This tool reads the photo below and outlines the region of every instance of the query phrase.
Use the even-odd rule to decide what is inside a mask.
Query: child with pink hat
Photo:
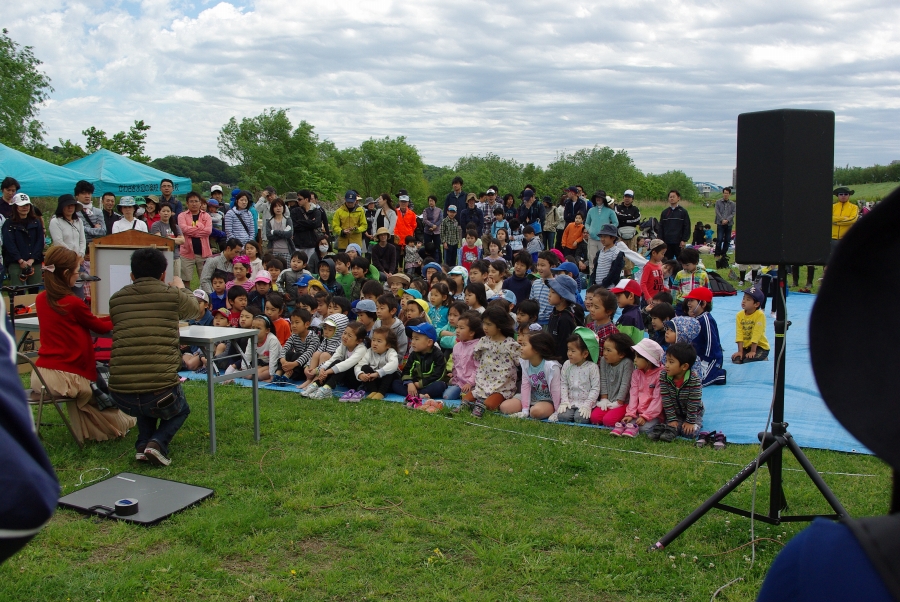
[[[661,423],[662,405],[660,387],[660,373],[664,368],[662,362],[663,350],[659,344],[649,339],[643,339],[632,347],[635,353],[634,369],[632,373],[629,400],[625,415],[620,422],[616,423],[611,435],[618,436],[635,437],[639,432],[646,434],[656,425]]]

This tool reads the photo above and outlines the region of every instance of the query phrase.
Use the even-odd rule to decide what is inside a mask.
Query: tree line
[[[852,167],[848,165],[844,167],[835,167],[834,174],[834,185],[848,185],[874,183],[900,182],[900,161],[889,165],[875,165],[867,167]]]

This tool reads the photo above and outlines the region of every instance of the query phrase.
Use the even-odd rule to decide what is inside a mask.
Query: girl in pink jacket
[[[621,422],[616,423],[611,435],[618,436],[634,437],[639,433],[647,433],[657,424],[661,422],[662,405],[660,387],[660,373],[664,367],[661,361],[663,350],[659,344],[649,339],[644,339],[632,347],[635,352],[634,369],[631,379],[630,400]]]
[[[461,399],[465,394],[469,393],[474,386],[477,369],[477,363],[473,356],[475,348],[484,334],[480,319],[465,312],[457,319],[456,334],[457,341],[452,350],[453,365],[450,386],[445,390],[444,399],[451,400]]]
[[[556,348],[555,338],[545,333],[538,333],[522,338],[521,343],[521,354],[522,384],[519,396],[503,401],[500,406],[500,412],[523,418],[547,419],[558,411],[561,395],[561,364],[552,358]]]

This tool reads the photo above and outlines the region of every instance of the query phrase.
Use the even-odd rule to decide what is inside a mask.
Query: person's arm
[[[620,224],[619,225],[619,220],[617,215],[616,212],[610,209],[607,206],[607,209],[609,209],[609,213],[610,217],[609,219],[610,223],[618,228]]]
[[[185,238],[182,233],[179,227],[176,222],[176,229],[172,233],[173,235],[171,239],[175,244],[180,245],[184,244]]]
[[[190,237],[197,238],[202,238],[209,237],[212,232],[212,222],[210,217],[207,213],[202,212],[198,215],[197,226],[193,226],[192,216],[189,211],[179,216],[178,224],[183,234]],[[230,215],[234,219],[231,211],[226,216],[226,230],[228,230],[228,219]],[[185,216],[185,220],[181,220],[181,216]]]
[[[686,244],[690,239],[692,228],[689,215],[687,211],[683,207],[684,215],[682,223],[682,232],[681,241]]]
[[[203,314],[203,312],[198,305],[197,300],[190,291],[184,288],[176,288],[179,296],[179,319],[184,320],[191,320],[200,318]]]
[[[522,373],[521,388],[519,396],[521,403],[521,414],[524,418],[530,416],[531,390],[531,381],[527,374],[525,363],[528,361],[523,359],[521,363],[522,367]]]
[[[399,367],[399,357],[397,353],[394,349],[389,349],[387,352],[387,361],[384,366],[376,371],[378,376],[382,378],[397,371]]]
[[[590,378],[590,387],[588,395],[589,406],[593,407],[600,394],[600,372],[599,367],[596,363],[590,362],[588,371]]]
[[[846,227],[850,226],[856,222],[858,218],[858,206],[849,202],[847,203],[852,209],[851,214],[846,216],[839,214],[833,217],[833,224],[840,227]]]
[[[107,234],[105,222],[102,215],[92,217],[87,215],[87,213],[82,211],[78,214],[79,218],[82,222],[85,235],[95,239],[106,235]],[[93,226],[94,218],[96,217],[97,226]]]
[[[599,387],[599,396],[601,400],[609,398],[609,386],[608,381],[611,368],[605,360],[606,359],[601,357],[598,367],[599,367],[600,380]]]
[[[211,279],[219,262],[216,258],[212,258],[206,261],[201,272],[200,283],[200,287],[209,294],[212,294],[213,290],[211,284]]]
[[[266,345],[269,355],[269,367],[270,375],[274,375],[279,366],[279,361],[281,357],[281,346],[277,338],[274,333],[270,333],[272,336],[267,337]]]
[[[623,373],[620,379],[618,388],[614,391],[609,391],[609,397],[610,401],[615,401],[625,403],[629,400],[629,396],[631,384],[631,376],[634,370],[634,365],[631,359],[623,358],[618,367]]]
[[[356,233],[363,234],[361,233],[365,232],[368,226],[368,223],[366,219],[365,212],[362,208],[358,208],[356,212],[358,214],[357,217],[358,222],[356,227],[352,230]]]
[[[677,420],[676,410],[673,392],[673,386],[667,381],[666,374],[663,370],[660,374],[660,380],[659,384],[663,417],[665,422],[669,423],[673,421]]]
[[[334,212],[331,222],[331,227],[333,235],[338,236],[342,235],[343,233],[340,222],[340,213],[345,210],[340,207]]]
[[[565,364],[564,364],[561,370],[560,379],[560,399],[559,404],[557,407],[557,413],[566,411],[569,407],[569,402],[568,383],[565,377],[567,372]],[[569,370],[571,370],[571,366],[569,366]]]
[[[107,334],[112,330],[113,326],[110,316],[102,317],[96,317],[82,301],[78,300],[77,302],[66,304],[66,310],[69,311],[74,322],[91,332],[102,334]]]
[[[61,218],[52,217],[48,228],[52,243],[55,245],[65,246],[69,249],[68,245],[65,245],[63,237],[63,232],[59,224]]]
[[[702,385],[698,377],[689,374],[689,381],[682,388],[681,393],[683,397],[686,392],[687,396],[685,403],[686,422],[691,425],[695,426],[702,416],[703,407],[702,398]]]

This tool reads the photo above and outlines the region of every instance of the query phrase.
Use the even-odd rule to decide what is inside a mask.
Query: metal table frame
[[[210,435],[210,454],[216,454],[215,401],[214,384],[242,377],[249,378],[252,382],[252,393],[255,441],[260,442],[260,426],[257,361],[256,354],[251,353],[250,368],[226,374],[217,374],[212,362],[215,346],[219,343],[239,338],[250,337],[252,341],[251,349],[256,350],[258,330],[236,328],[193,325],[180,330],[180,340],[182,344],[200,346],[207,359],[208,408]],[[14,327],[27,335],[28,332],[39,332],[38,317],[16,319]]]

